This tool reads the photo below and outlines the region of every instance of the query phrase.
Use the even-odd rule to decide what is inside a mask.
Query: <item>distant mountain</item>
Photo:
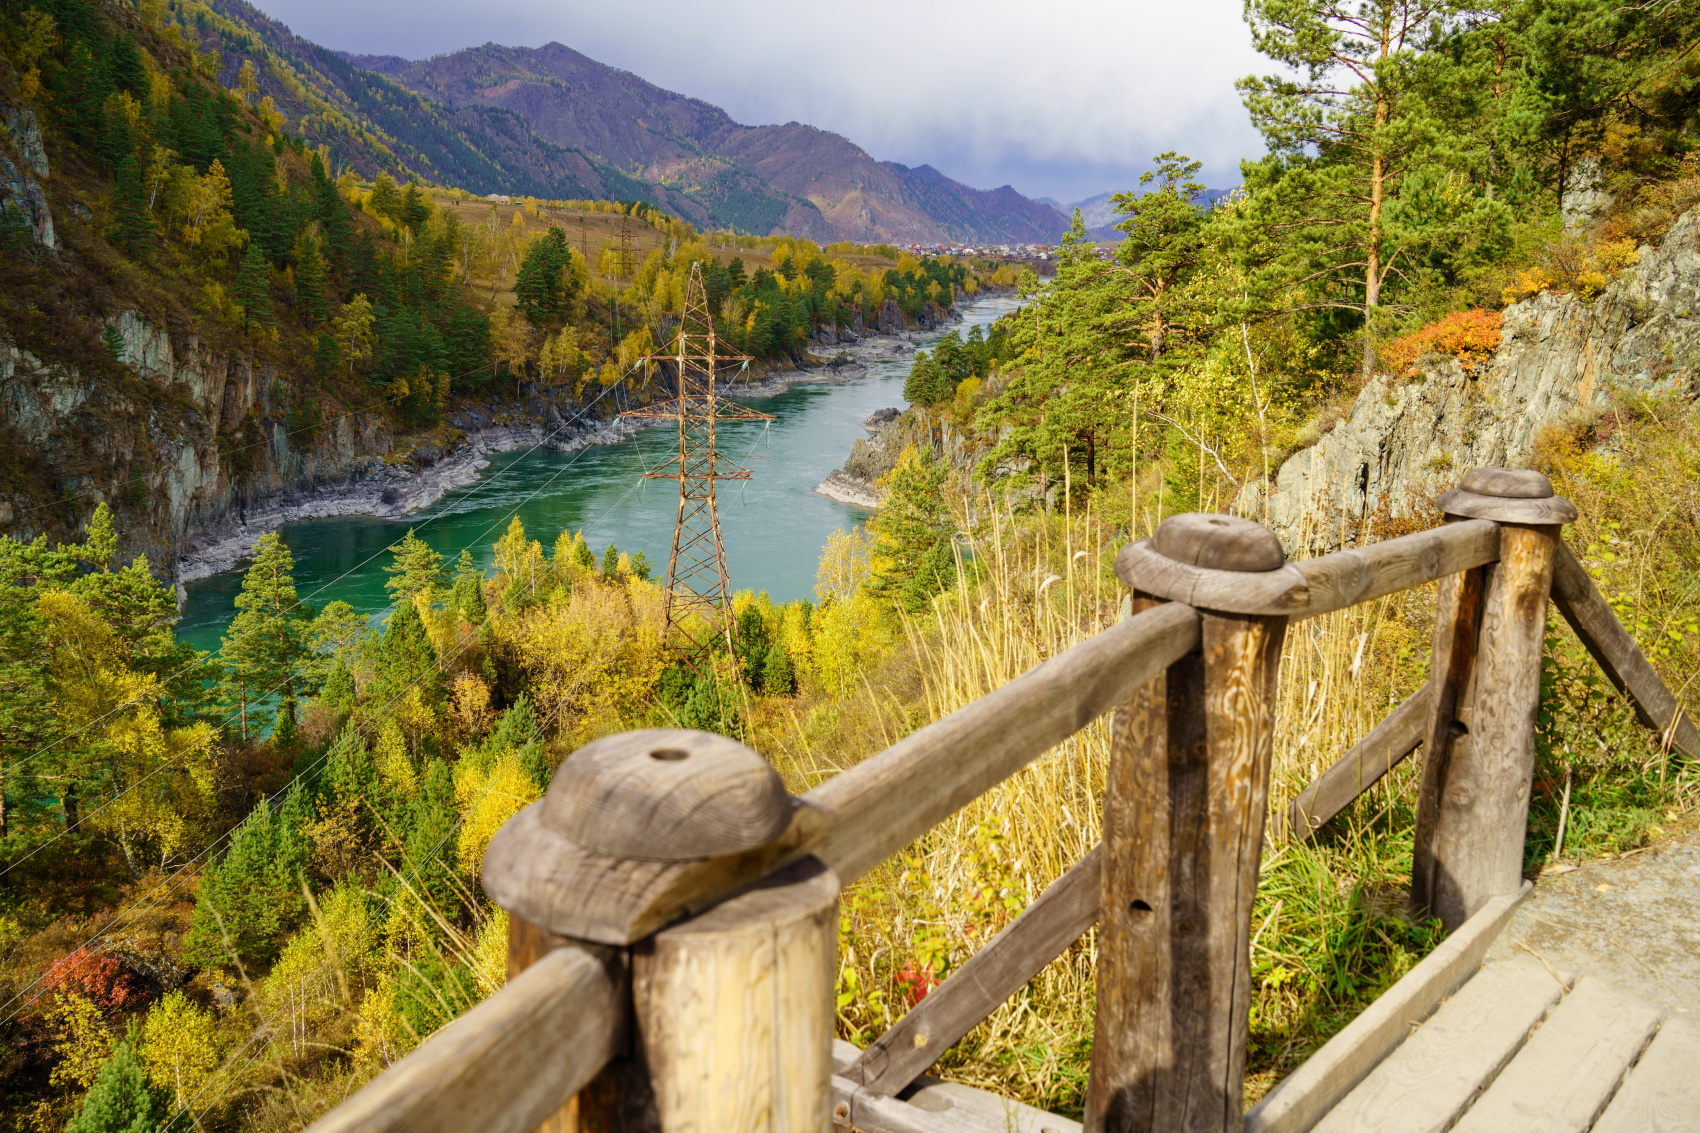
[[[1062,234],[1054,212],[1006,187],[988,191],[974,190],[925,165],[915,169],[876,160],[842,136],[794,122],[779,126],[743,126],[714,105],[657,87],[630,73],[611,68],[557,42],[536,49],[490,44],[412,63],[390,57],[350,56],[350,63],[388,76],[419,95],[458,110],[474,107],[499,108],[520,114],[540,136],[555,145],[592,154],[634,177],[674,189],[721,222],[760,232],[780,229],[814,237],[911,242],[1051,242]]]
[[[728,226],[761,234],[784,232],[812,238],[914,243],[973,242],[1054,242],[1066,228],[1066,218],[1006,186],[985,192],[956,182],[929,166],[913,168],[876,160],[842,136],[803,125],[745,127],[708,102],[671,92],[554,42],[533,50],[489,44],[418,62],[391,55],[347,55],[303,39],[244,0],[210,0],[213,15],[200,29],[202,51],[218,50],[224,86],[234,87],[242,62],[253,61],[262,95],[271,97],[292,132],[328,149],[333,174],[348,166],[369,178],[382,171],[479,192],[558,198],[644,199],[703,228]]]
[[[1113,209],[1112,200],[1116,191],[1106,191],[1076,202],[1064,210],[1072,222],[1073,209],[1079,209],[1090,235],[1097,240],[1120,241],[1126,235],[1113,227],[1125,218],[1125,214],[1119,214]],[[1196,200],[1201,207],[1210,208],[1231,194],[1234,189],[1206,189]]]

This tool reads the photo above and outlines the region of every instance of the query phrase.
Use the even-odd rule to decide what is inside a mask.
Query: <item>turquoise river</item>
[[[295,559],[297,588],[302,600],[316,608],[340,599],[373,616],[387,611],[385,551],[410,528],[452,563],[465,548],[488,569],[493,545],[516,512],[530,535],[550,546],[560,532],[582,530],[599,557],[610,541],[626,552],[642,551],[654,566],[654,578],[663,579],[678,502],[675,482],[642,480],[640,473],[666,459],[670,430],[647,429],[620,443],[563,452],[545,449],[494,454],[479,480],[402,519],[353,516],[293,521],[279,530]],[[739,398],[775,418],[770,424],[740,423],[720,426],[721,449],[754,473],[748,483],[723,485],[718,501],[732,588],[766,590],[778,602],[811,596],[820,551],[832,530],[864,523],[868,513],[818,495],[813,489],[843,463],[867,416],[879,408],[904,405],[901,392],[913,355],[888,353],[881,348],[897,339],[877,338],[862,370],[844,380],[798,383],[776,396]],[[231,619],[242,576],[239,569],[188,583],[178,634],[197,648],[214,651]],[[964,334],[1017,307],[1013,296],[997,295],[962,304],[963,321],[950,325]],[[915,348],[926,349],[943,331],[911,335]]]

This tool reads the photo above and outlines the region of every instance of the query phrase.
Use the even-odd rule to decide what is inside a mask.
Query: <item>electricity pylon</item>
[[[678,397],[621,414],[625,417],[667,419],[677,422],[679,454],[644,474],[646,478],[677,480],[680,486],[678,511],[666,583],[667,635],[692,667],[704,672],[718,644],[732,645],[732,610],[716,496],[717,481],[750,479],[750,472],[717,454],[715,429],[720,421],[772,420],[771,416],[719,397],[716,392],[717,367],[730,362],[748,362],[749,356],[719,353],[699,263],[693,263],[687,287],[685,309],[673,353],[650,355],[647,360],[672,364],[677,371]]]
[[[635,273],[635,260],[629,215],[622,215],[618,237],[615,275],[617,279],[626,280],[632,279]]]

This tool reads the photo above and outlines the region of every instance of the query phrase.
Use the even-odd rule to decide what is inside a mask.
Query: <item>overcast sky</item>
[[[1239,184],[1238,160],[1263,152],[1231,85],[1238,76],[1270,69],[1250,47],[1239,0],[974,0],[861,0],[852,4],[767,0],[651,0],[635,5],[596,0],[365,0],[257,0],[257,5],[304,37],[341,50],[422,58],[486,42],[532,46],[555,40],[666,88],[715,103],[746,125],[801,121],[844,134],[878,159],[933,166],[977,188],[1011,184],[1023,193],[1071,202],[1107,190],[1131,187],[1154,153],[1174,149],[1205,161],[1204,182],[1219,189]]]

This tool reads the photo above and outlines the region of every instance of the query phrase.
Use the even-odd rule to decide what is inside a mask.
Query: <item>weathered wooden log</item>
[[[541,1126],[544,1133],[653,1133],[665,1129],[712,1129],[738,1133],[784,1128],[824,1130],[830,1125],[831,1036],[838,880],[819,860],[805,857],[704,913],[616,955],[630,974],[617,1003],[618,1042],[598,1075]],[[557,772],[524,837],[486,856],[484,884],[510,910],[510,968],[548,962],[549,950],[567,947],[557,925],[600,924],[550,903],[563,895],[546,884],[552,878],[585,881],[588,900],[597,878],[643,854],[665,868],[681,857],[698,860],[753,854],[786,828],[793,805],[763,757],[726,737],[676,730],[648,730],[607,737],[580,750]],[[556,925],[538,925],[525,914],[538,907],[558,916]]]
[[[1243,1122],[1243,1080],[1251,982],[1248,940],[1262,847],[1272,744],[1276,672],[1287,619],[1280,616],[1203,613],[1200,646],[1141,688],[1117,713],[1105,807],[1103,875],[1094,1045],[1085,1124],[1089,1131],[1239,1131]],[[1274,536],[1246,520],[1219,524],[1227,562],[1265,562],[1280,555]],[[1207,541],[1193,550],[1194,562],[1215,570]],[[1261,558],[1246,551],[1259,538],[1274,552]]]
[[[1692,758],[1700,757],[1700,732],[1630,636],[1569,547],[1561,542],[1556,551],[1552,589],[1552,600],[1610,681],[1629,698],[1641,724],[1659,733],[1662,742]]]
[[[570,944],[551,950],[494,994],[427,1039],[420,1047],[313,1125],[311,1133],[460,1133],[472,1129],[506,1133],[529,1133],[556,1113],[599,1072],[613,1054],[620,1031],[618,958],[611,949]]]
[[[651,1078],[660,1131],[697,1130],[716,1133],[827,1132],[832,1127],[832,1043],[835,1009],[838,877],[811,856],[703,914],[664,931],[634,950],[632,976],[636,1030]]]
[[[1284,833],[1294,841],[1308,841],[1316,831],[1370,788],[1423,742],[1429,725],[1429,687],[1425,685],[1395,709],[1336,762],[1326,769],[1288,805]]]
[[[1546,609],[1559,534],[1557,526],[1505,524],[1501,526],[1499,559],[1487,572],[1478,607],[1474,598],[1476,574],[1464,574],[1443,588],[1435,635],[1432,713],[1418,805],[1411,900],[1414,909],[1437,915],[1450,932],[1493,897],[1516,892],[1521,884],[1524,838],[1531,788]],[[1479,608],[1479,631],[1470,611]]]
[[[1097,919],[1101,889],[1101,844],[1044,891],[1032,904],[865,1050],[841,1076],[879,1095],[894,1096],[923,1074],[943,1054],[1080,937]]]
[[[1455,523],[1379,543],[1262,570],[1246,571],[1215,568],[1168,558],[1148,539],[1131,544],[1118,555],[1116,569],[1120,578],[1134,590],[1220,612],[1283,615],[1293,622],[1355,605],[1494,561],[1498,554],[1498,526],[1486,519]]]

